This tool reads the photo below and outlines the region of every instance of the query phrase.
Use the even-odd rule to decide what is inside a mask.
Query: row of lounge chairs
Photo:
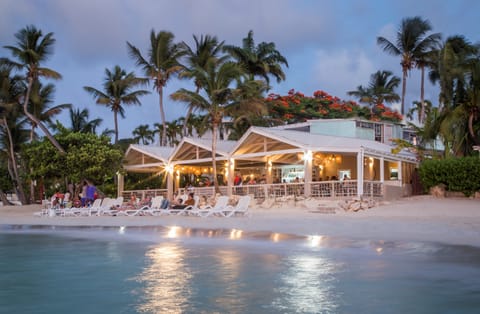
[[[150,216],[173,215],[186,215],[202,217],[218,216],[221,217],[231,217],[237,215],[247,215],[251,197],[247,195],[245,196],[240,196],[235,206],[229,205],[229,196],[219,196],[214,206],[208,205],[199,207],[200,198],[197,196],[194,197],[194,204],[181,208],[162,208],[163,200],[163,196],[157,196],[153,198],[150,205],[143,206],[139,208],[122,208],[123,197],[113,199],[107,198],[95,200],[93,204],[89,207],[83,208],[49,208],[34,214],[38,216],[60,216],[64,217],[95,216]]]

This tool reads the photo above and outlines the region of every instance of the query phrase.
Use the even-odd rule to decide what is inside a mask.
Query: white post
[[[304,152],[304,193],[305,197],[309,197],[311,195],[311,191],[312,171],[312,159],[313,161],[312,155],[312,151],[308,151]]]
[[[234,183],[235,169],[235,160],[232,158],[230,158],[228,164],[227,184],[227,194],[229,197],[232,196],[232,191]]]
[[[124,175],[119,172],[117,172],[117,197],[120,197],[122,194],[124,190]]]
[[[385,178],[385,161],[383,157],[381,157],[380,160],[380,181],[383,185]]]
[[[363,191],[364,171],[364,152],[362,148],[361,148],[359,152],[357,154],[357,196],[361,196],[363,195]]]

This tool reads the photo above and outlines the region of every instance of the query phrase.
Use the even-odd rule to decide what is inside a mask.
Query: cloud
[[[351,97],[346,95],[347,91],[355,90],[358,85],[367,85],[371,74],[377,70],[374,64],[363,51],[355,51],[343,50],[327,52],[323,50],[318,50],[315,54],[315,59],[311,61],[314,62],[311,80],[318,87],[331,94],[348,100]]]

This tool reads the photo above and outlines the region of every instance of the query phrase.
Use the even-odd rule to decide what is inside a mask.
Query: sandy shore
[[[429,196],[423,196],[403,199],[382,204],[364,211],[354,212],[346,212],[338,209],[335,214],[312,213],[309,208],[277,208],[267,209],[253,208],[249,217],[239,217],[225,218],[213,217],[205,218],[182,216],[164,216],[154,217],[148,216],[130,217],[36,217],[32,214],[42,208],[38,205],[20,206],[6,206],[0,207],[0,225],[43,225],[76,226],[175,226],[190,228],[215,229],[239,229],[247,232],[256,231],[274,232],[301,235],[316,235],[335,236],[368,240],[403,241],[424,241],[454,244],[480,246],[480,200],[476,199],[456,198],[436,199]]]

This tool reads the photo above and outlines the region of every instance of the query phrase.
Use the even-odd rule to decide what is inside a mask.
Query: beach
[[[247,232],[263,232],[282,233],[306,236],[311,235],[341,237],[352,239],[378,241],[415,241],[434,242],[446,244],[480,246],[480,200],[465,198],[435,198],[431,196],[416,196],[388,202],[380,202],[374,207],[356,212],[346,212],[339,208],[332,214],[317,213],[314,208],[302,206],[291,206],[266,209],[258,207],[250,208],[250,213],[248,217],[241,216],[228,218],[214,217],[203,218],[199,217],[166,215],[160,216],[109,217],[105,216],[77,217],[36,217],[32,214],[42,209],[42,205],[10,206],[0,206],[0,225],[88,226],[160,226],[169,227],[174,226],[201,229],[235,229]]]

